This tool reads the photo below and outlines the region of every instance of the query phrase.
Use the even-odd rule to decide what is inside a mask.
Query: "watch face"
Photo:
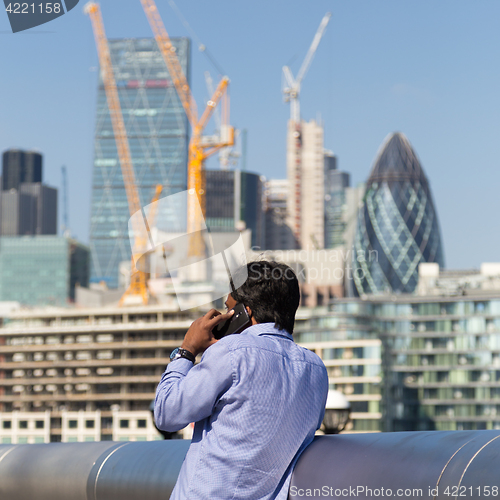
[[[175,358],[179,351],[179,347],[175,348],[171,353],[170,356],[170,360],[173,360]]]

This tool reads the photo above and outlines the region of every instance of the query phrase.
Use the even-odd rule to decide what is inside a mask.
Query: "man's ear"
[[[251,308],[250,308],[247,306],[245,306],[249,317],[251,321],[251,324],[254,325],[258,324],[254,317],[253,317]]]

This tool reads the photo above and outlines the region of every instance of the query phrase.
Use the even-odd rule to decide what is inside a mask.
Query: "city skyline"
[[[290,109],[281,101],[281,67],[287,63],[296,72],[325,11],[332,11],[331,20],[301,91],[302,118],[308,120],[320,113],[325,126],[325,147],[334,151],[339,160],[339,168],[352,174],[352,185],[366,181],[384,136],[401,130],[412,143],[429,178],[441,224],[447,267],[478,267],[480,262],[499,260],[495,249],[500,242],[493,216],[500,206],[496,193],[500,172],[495,166],[497,139],[500,133],[497,110],[500,105],[496,90],[499,74],[493,63],[500,44],[497,22],[500,6],[492,1],[479,3],[445,1],[440,3],[388,1],[375,5],[367,1],[348,3],[320,1],[307,8],[298,2],[254,3],[246,5],[220,1],[216,12],[210,5],[192,5],[178,0],[177,6],[231,80],[231,124],[248,130],[247,170],[275,178],[286,177],[286,123]],[[46,158],[46,182],[60,188],[60,167],[64,164],[68,166],[69,182],[70,227],[75,236],[88,243],[91,180],[97,77],[97,55],[90,24],[79,8],[45,26],[14,35],[10,32],[6,15],[0,17],[0,30],[4,40],[6,77],[0,84],[4,98],[1,105],[1,151],[15,147],[40,150]],[[111,0],[101,2],[108,38],[153,36],[138,0],[122,0],[120,12]],[[218,74],[197,49],[198,40],[193,39],[192,85],[198,105],[207,97],[203,73],[208,68],[216,82]],[[157,4],[170,36],[192,36],[167,2]]]

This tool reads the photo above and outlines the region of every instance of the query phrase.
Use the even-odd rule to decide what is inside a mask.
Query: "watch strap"
[[[175,353],[173,357],[171,357],[171,360],[180,359],[178,358],[183,358],[187,359],[193,363],[195,363],[195,356],[189,351],[185,349],[181,348],[176,348],[178,349],[174,350]]]

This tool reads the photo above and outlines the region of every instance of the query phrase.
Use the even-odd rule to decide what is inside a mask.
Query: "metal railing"
[[[405,497],[446,500],[462,497],[469,499],[494,500],[500,496],[500,431],[449,431],[443,432],[415,432],[320,436],[303,453],[292,476],[289,496],[291,500],[311,497],[371,499],[375,497]],[[0,445],[0,500],[167,500],[173,488],[190,441],[170,440],[171,441],[137,442],[58,443],[25,445]]]

